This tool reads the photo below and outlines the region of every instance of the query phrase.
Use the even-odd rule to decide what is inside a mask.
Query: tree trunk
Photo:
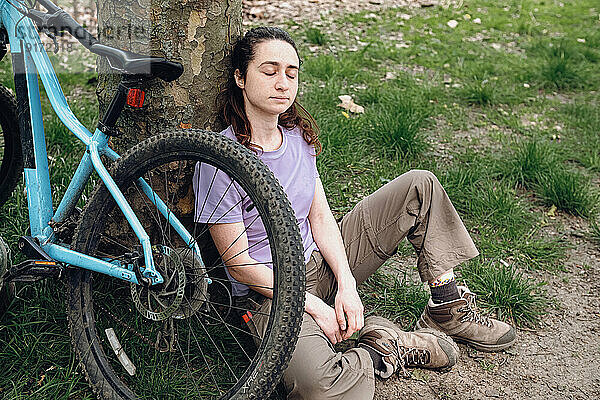
[[[232,43],[238,38],[241,28],[241,0],[110,0],[98,2],[99,38],[105,44],[140,53],[163,57],[184,64],[184,73],[178,80],[169,83],[156,79],[145,85],[146,99],[143,109],[134,109],[126,106],[116,126],[124,135],[112,140],[120,153],[143,139],[158,133],[178,128],[202,128],[216,130],[220,129],[217,119],[215,101],[219,88],[226,78],[225,58]],[[99,58],[98,64],[99,80],[97,91],[101,115],[106,111],[121,75],[112,73],[105,58]]]

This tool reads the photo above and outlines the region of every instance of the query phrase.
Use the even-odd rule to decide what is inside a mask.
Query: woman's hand
[[[355,287],[351,287],[346,289],[338,289],[335,299],[335,312],[337,321],[342,332],[342,338],[345,340],[351,337],[353,333],[359,331],[364,325],[364,308],[357,291]]]
[[[335,344],[342,341],[342,334],[336,316],[335,310],[318,297],[307,292],[306,295],[306,310],[314,319],[317,324],[323,331],[332,344]]]

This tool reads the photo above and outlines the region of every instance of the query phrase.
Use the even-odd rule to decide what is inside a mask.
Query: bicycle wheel
[[[12,193],[21,175],[23,168],[23,163],[20,136],[18,125],[16,106],[16,101],[14,97],[7,88],[0,86],[0,128],[1,132],[0,137],[0,207],[5,203]]]
[[[140,143],[114,165],[112,176],[150,236],[156,265],[166,281],[158,286],[131,285],[121,280],[79,269],[70,271],[68,311],[73,346],[91,385],[98,397],[109,399],[188,399],[265,399],[274,388],[288,363],[297,339],[303,314],[305,280],[303,250],[296,219],[283,190],[269,169],[249,150],[222,135],[203,131],[187,131],[160,135]],[[216,217],[199,225],[194,217],[200,204],[204,205],[216,185],[204,186],[195,193],[192,187],[195,168],[205,167],[216,175],[224,172],[231,180],[228,190],[242,190],[251,202],[246,212],[256,211],[256,221],[264,225],[268,237],[262,240],[270,254],[274,274],[273,303],[266,332],[261,341],[242,321],[241,315],[245,310],[238,309],[232,301],[231,288],[222,257],[208,258],[211,243],[208,228],[221,219]],[[128,264],[142,262],[140,242],[103,184],[93,194],[83,213],[73,242],[77,251]],[[202,249],[204,267],[141,189],[138,178],[143,178],[189,231]],[[115,353],[121,346],[131,363],[119,360]]]

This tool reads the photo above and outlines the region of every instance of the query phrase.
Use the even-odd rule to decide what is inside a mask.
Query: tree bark
[[[226,57],[232,44],[239,36],[241,29],[241,0],[110,0],[97,2],[99,27],[98,32],[100,40],[108,45],[143,54],[149,54],[180,62],[184,67],[184,74],[177,80],[169,83],[156,79],[145,84],[146,99],[143,109],[135,109],[125,106],[117,125],[123,136],[113,139],[113,144],[120,153],[143,139],[158,133],[178,128],[199,128],[220,130],[216,112],[215,101],[220,85],[226,78]],[[112,73],[105,58],[98,58],[99,79],[97,91],[101,115],[106,111],[121,75]]]

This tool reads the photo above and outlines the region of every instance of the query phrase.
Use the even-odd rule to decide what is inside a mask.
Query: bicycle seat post
[[[143,79],[137,76],[128,75],[124,75],[116,90],[115,94],[105,114],[98,123],[98,129],[108,136],[119,136],[121,133],[116,129],[115,125],[125,105],[128,104],[134,107],[141,107],[143,103],[144,92],[138,89],[141,85]],[[141,92],[141,96],[137,94]]]

